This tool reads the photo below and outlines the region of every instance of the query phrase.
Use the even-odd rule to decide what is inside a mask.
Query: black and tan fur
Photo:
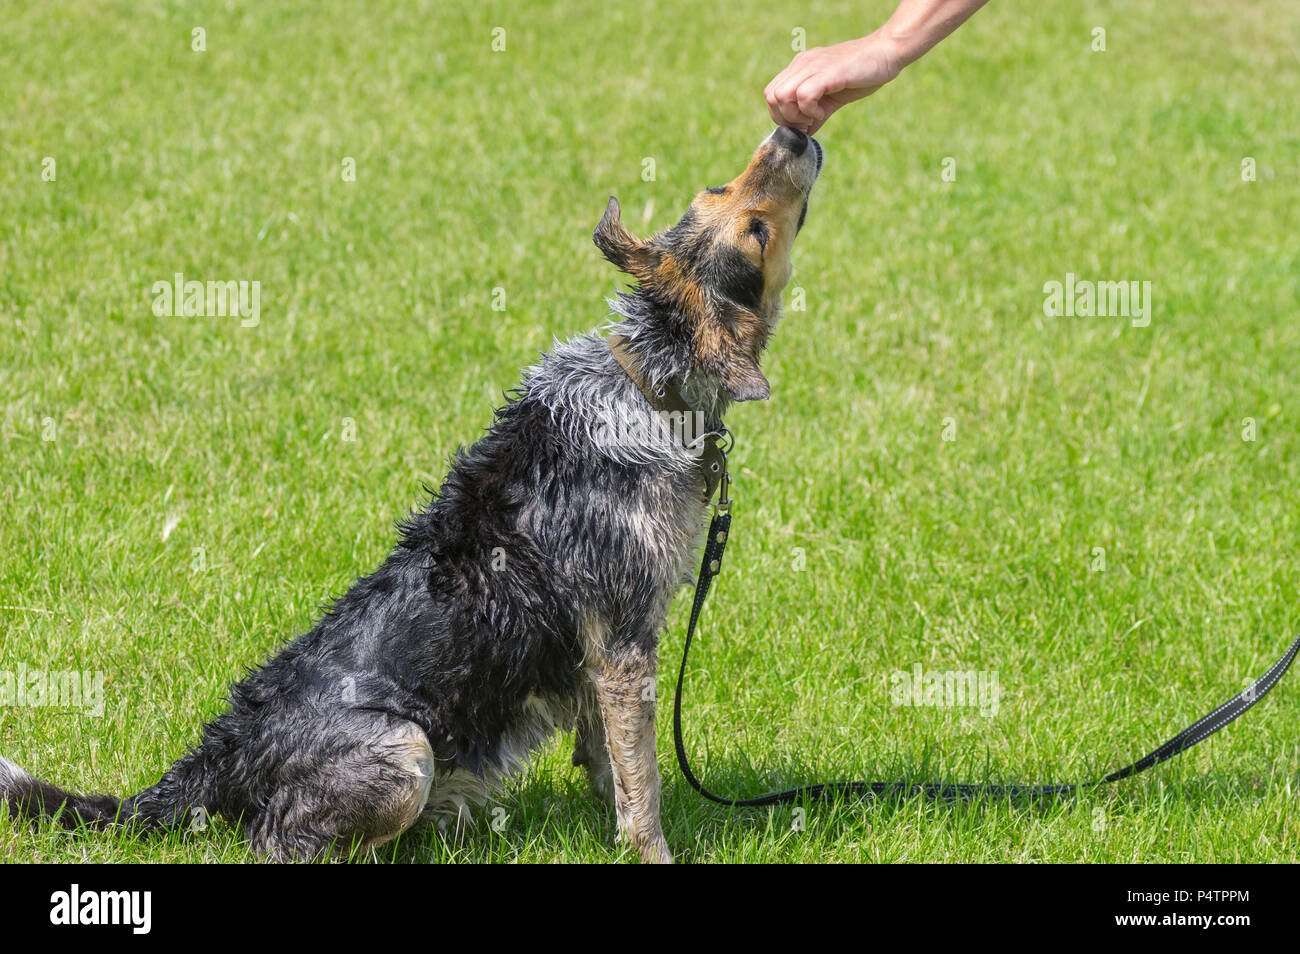
[[[672,860],[659,819],[660,784],[655,749],[655,652],[670,600],[689,573],[706,512],[696,454],[663,432],[630,442],[610,439],[608,420],[650,411],[644,397],[614,358],[603,335],[589,334],[558,345],[530,370],[481,441],[455,455],[445,480],[429,505],[409,518],[389,559],[335,602],[316,625],[231,689],[228,709],[204,727],[201,740],[149,788],[126,798],[69,794],[0,759],[0,794],[11,812],[32,817],[55,814],[68,826],[124,823],[150,830],[178,826],[199,810],[238,821],[255,850],[278,860],[311,859],[338,845],[345,850],[378,846],[428,816],[456,817],[526,762],[529,753],[559,729],[575,730],[574,764],[585,765],[592,787],[615,803],[619,832],[647,862]],[[616,323],[651,382],[672,382],[715,430],[730,402],[768,398],[770,388],[758,364],[779,313],[793,243],[821,164],[821,146],[800,133],[780,128],[761,144],[743,173],[725,186],[700,192],[677,225],[645,241],[627,233],[612,198],[593,237],[606,257],[636,281],[612,303]]]

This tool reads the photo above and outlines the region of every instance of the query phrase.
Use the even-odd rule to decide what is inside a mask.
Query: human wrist
[[[900,38],[892,34],[887,27],[882,27],[860,40],[859,56],[872,62],[892,80],[907,66],[920,57],[925,50],[914,49],[914,44],[909,43],[907,38]]]

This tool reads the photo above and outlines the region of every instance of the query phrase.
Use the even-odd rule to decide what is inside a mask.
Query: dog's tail
[[[191,752],[174,764],[157,784],[137,794],[123,798],[109,795],[90,795],[71,793],[39,779],[0,756],[0,801],[6,804],[11,817],[33,821],[48,817],[68,829],[87,827],[101,829],[116,824],[132,826],[144,831],[161,831],[175,828],[186,822],[193,812],[202,810],[205,791],[204,774],[196,754]]]

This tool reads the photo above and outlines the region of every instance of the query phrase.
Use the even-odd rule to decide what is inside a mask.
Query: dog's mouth
[[[824,164],[824,151],[822,146],[815,138],[807,137],[809,143],[813,146],[811,153],[815,161],[811,174],[804,189],[802,205],[796,227],[796,235],[801,231],[807,216],[810,195]]]

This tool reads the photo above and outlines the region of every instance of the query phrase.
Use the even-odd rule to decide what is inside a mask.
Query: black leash
[[[918,796],[949,800],[982,796],[1000,798],[1049,798],[1111,783],[1140,773],[1195,746],[1241,716],[1267,694],[1287,672],[1300,649],[1300,635],[1260,679],[1139,760],[1094,782],[1026,785],[907,783],[856,781],[811,784],[747,799],[723,798],[706,789],[691,770],[682,735],[681,716],[684,680],[691,643],[713,578],[719,574],[731,524],[729,489],[730,483],[722,441],[727,435],[724,429],[687,442],[688,449],[700,444],[700,470],[705,484],[705,502],[720,488],[718,502],[710,525],[685,640],[674,703],[674,741],[679,766],[688,783],[706,800],[735,807],[756,807],[838,795],[880,796],[885,795]],[[616,333],[607,340],[613,354],[651,406],[659,412],[695,413],[676,388],[667,382],[654,383],[647,379],[632,349],[633,341]]]
[[[1274,687],[1286,673],[1300,649],[1300,635],[1285,652],[1258,680],[1139,760],[1091,783],[1016,785],[978,784],[916,784],[858,781],[811,784],[751,798],[738,799],[721,797],[707,790],[692,771],[684,745],[681,724],[682,699],[687,660],[697,624],[714,576],[718,576],[731,525],[730,501],[728,497],[729,480],[724,471],[721,495],[710,525],[685,640],[674,703],[674,740],[679,766],[688,783],[706,800],[734,807],[757,807],[839,795],[874,796],[895,795],[953,800],[983,796],[1012,799],[1053,797],[1118,781],[1140,773],[1197,745],[1248,711]]]

